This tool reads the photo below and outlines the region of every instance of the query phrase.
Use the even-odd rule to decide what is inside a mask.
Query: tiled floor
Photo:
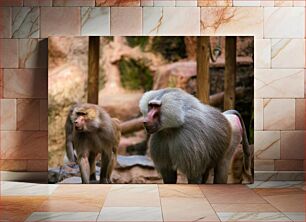
[[[7,182],[1,182],[0,221],[132,221],[227,221],[305,221],[305,188],[303,182],[256,182],[251,186],[242,185],[126,185],[69,185],[65,184],[53,185]]]

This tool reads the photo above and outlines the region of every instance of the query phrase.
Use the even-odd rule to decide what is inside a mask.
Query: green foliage
[[[152,49],[153,51],[162,54],[163,57],[170,62],[174,62],[187,57],[186,50],[185,42],[184,41],[184,37],[170,37],[172,38],[166,37],[155,37],[153,38]]]
[[[122,86],[125,88],[134,90],[139,89],[143,89],[146,91],[151,90],[153,85],[153,78],[149,69],[145,65],[143,61],[137,61],[133,59],[121,59],[119,62],[119,67],[121,79]]]
[[[144,36],[140,36],[138,37],[126,37],[127,42],[130,47],[133,47],[140,46],[140,47],[143,51],[148,42],[149,41],[149,37]]]

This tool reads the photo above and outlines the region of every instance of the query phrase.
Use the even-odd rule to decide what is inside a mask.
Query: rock
[[[80,177],[72,176],[74,177],[67,178],[60,182],[62,184],[78,184],[82,183],[81,177]]]
[[[138,166],[150,168],[154,168],[154,164],[152,160],[147,156],[135,155],[130,156],[126,156],[118,155],[117,158],[117,162],[116,167],[117,169],[128,168],[135,166]]]
[[[115,117],[123,121],[129,120],[138,117],[140,113],[138,105],[140,99],[144,92],[140,91],[127,91],[129,90],[114,92],[110,92],[103,89],[99,91],[99,103],[107,112],[111,114],[112,117]]]
[[[113,183],[126,184],[136,183],[137,184],[147,184],[158,183],[162,183],[162,180],[160,176],[155,169],[150,168],[146,168],[139,166],[134,166],[134,167],[127,169],[115,169],[112,174],[112,181]]]

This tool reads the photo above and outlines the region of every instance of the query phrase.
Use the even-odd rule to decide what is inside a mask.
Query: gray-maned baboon
[[[141,111],[144,116],[144,124],[146,131],[150,134],[149,145],[150,153],[156,167],[162,176],[164,183],[177,183],[177,169],[186,175],[189,183],[205,183],[208,177],[210,169],[214,168],[214,183],[227,183],[228,173],[234,151],[242,139],[244,155],[244,168],[247,174],[249,174],[250,159],[249,158],[249,147],[243,122],[240,115],[237,111],[230,111],[223,114],[215,108],[202,104],[198,99],[182,90],[173,88],[164,89],[146,92],[141,99],[139,105]]]
[[[75,161],[76,159],[74,153],[74,149],[77,154],[77,161],[80,167],[82,183],[88,183],[96,180],[96,167],[95,162],[97,154],[101,152],[101,161],[102,163],[100,175],[100,183],[110,183],[110,176],[116,160],[117,150],[121,133],[119,122],[119,120],[111,118],[108,113],[99,106],[94,104],[76,104],[71,107],[65,124],[66,136],[66,150],[67,156],[70,161]]]

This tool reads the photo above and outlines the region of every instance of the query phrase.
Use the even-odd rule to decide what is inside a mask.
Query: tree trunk
[[[236,37],[230,36],[232,37],[226,37],[225,48],[225,58],[224,89],[224,110],[233,109],[235,108],[235,92],[236,72]]]
[[[89,38],[88,65],[88,88],[87,86],[88,93],[88,97],[87,99],[88,103],[98,104],[99,81],[99,58],[100,42],[100,38],[91,36]]]
[[[209,37],[205,36],[201,36],[203,37],[198,37],[197,42],[197,95],[200,101],[205,104],[209,104],[210,85],[209,70]]]

